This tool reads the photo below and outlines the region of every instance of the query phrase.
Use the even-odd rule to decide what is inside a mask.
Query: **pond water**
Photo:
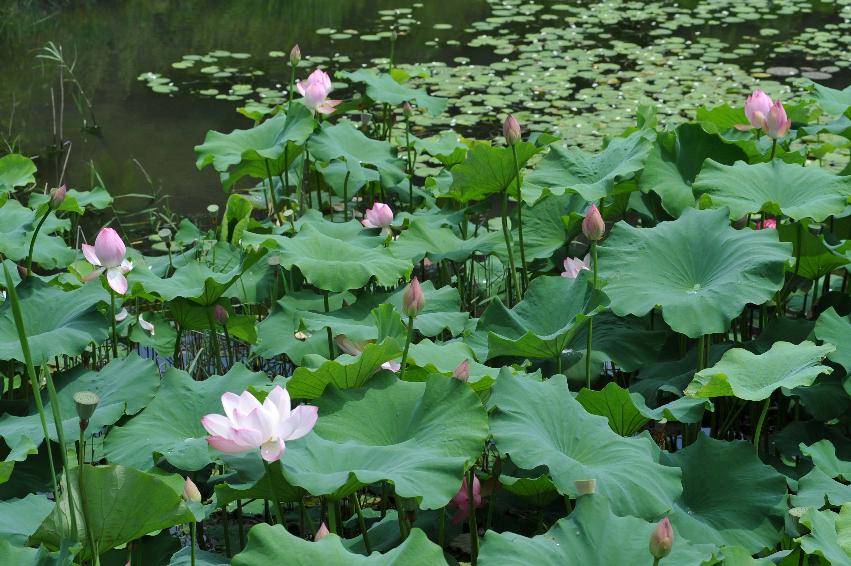
[[[36,57],[49,41],[59,45],[92,103],[92,112],[73,99],[74,86],[66,84],[62,128],[70,149],[64,180],[72,186],[90,187],[93,165],[112,194],[160,192],[171,196],[170,205],[180,213],[196,213],[225,198],[215,173],[195,169],[193,146],[202,142],[206,131],[250,127],[251,121],[234,111],[237,106],[268,107],[284,97],[289,77],[286,54],[297,41],[306,58],[298,72],[304,76],[312,66],[350,70],[367,65],[387,66],[392,27],[400,29],[394,59],[434,94],[451,97],[450,109],[438,118],[420,114],[415,121],[421,134],[452,127],[464,135],[495,136],[505,112],[513,110],[527,129],[555,132],[572,144],[598,148],[604,136],[632,124],[639,102],[655,101],[663,123],[689,115],[697,105],[738,101],[757,84],[782,99],[799,96],[807,77],[837,88],[851,83],[851,1],[742,2],[733,0],[632,2],[437,0],[350,0],[272,1],[154,0],[41,2],[17,0],[0,9],[0,154],[14,148],[38,159],[44,182],[55,183],[62,163],[50,149],[59,112],[58,76],[55,64]],[[93,115],[100,129],[95,133],[85,130]]]

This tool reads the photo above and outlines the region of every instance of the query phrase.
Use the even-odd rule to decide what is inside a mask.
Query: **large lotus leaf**
[[[50,553],[43,545],[37,548],[15,545],[9,541],[0,539],[0,564],[6,564],[18,566],[66,566],[68,563],[68,559],[61,559],[57,553]]]
[[[774,343],[769,351],[762,354],[755,354],[742,348],[734,348],[726,351],[718,363],[695,374],[695,379],[686,387],[685,394],[694,397],[717,397],[730,396],[749,401],[759,401],[767,399],[777,388],[793,389],[797,387],[811,385],[820,374],[833,372],[831,368],[819,363],[835,348],[831,345],[816,346],[813,342],[806,341],[797,345],[782,341]]]
[[[593,312],[598,298],[586,277],[582,276],[572,279],[556,276],[542,276],[531,281],[523,300],[511,309],[506,308],[499,298],[495,299],[479,320],[478,327],[488,332],[488,359],[500,356],[516,356],[543,359],[551,359],[561,354],[568,343],[579,330],[585,328],[585,322]]]
[[[621,436],[631,436],[645,425],[650,420],[638,410],[628,390],[621,388],[616,382],[610,382],[599,392],[584,387],[577,395],[576,400],[591,414],[606,417],[612,430]]]
[[[827,113],[836,115],[843,114],[851,104],[851,85],[841,90],[831,88],[811,81],[811,86],[814,90],[816,99],[819,104]]]
[[[129,279],[131,293],[137,294],[152,294],[166,301],[181,297],[203,306],[213,305],[242,275],[265,255],[266,249],[251,252],[227,265],[214,265],[215,269],[201,262],[191,262],[176,269],[173,275],[167,278],[157,277],[151,270],[141,267],[133,271]]]
[[[387,141],[370,139],[350,122],[342,122],[332,125],[329,121],[322,124],[320,132],[312,136],[308,145],[310,154],[315,160],[327,162],[338,159],[346,161],[352,168],[359,167],[365,169],[364,165],[370,165],[378,170],[382,183],[386,186],[394,186],[406,177],[403,167],[404,163],[395,155],[392,147]],[[362,177],[367,173],[360,173]]]
[[[799,446],[802,455],[810,457],[816,467],[832,478],[838,478],[847,481],[851,480],[851,461],[842,460],[837,457],[835,448],[831,440],[823,439],[808,446],[802,442]]]
[[[736,163],[732,165],[725,165],[708,160],[693,184],[695,191],[708,195],[714,205],[729,208],[730,219],[737,219],[751,213],[766,211],[776,215],[783,214],[797,220],[809,217],[819,222],[831,215],[842,212],[851,193],[851,177],[838,176],[818,167],[803,167],[778,160],[759,164]]]
[[[420,381],[432,374],[439,373],[448,376],[452,375],[457,366],[467,359],[469,367],[469,376],[467,383],[471,385],[474,391],[487,390],[501,372],[499,368],[494,368],[478,363],[474,352],[468,345],[460,341],[444,342],[433,342],[427,338],[415,344],[411,344],[408,356],[408,365],[404,379],[412,381]]]
[[[830,565],[846,566],[851,565],[851,504],[845,504],[841,508],[839,513],[829,510],[820,511],[816,508],[809,508],[799,520],[803,525],[810,529],[810,533],[796,540],[800,543],[803,550],[808,554],[824,557]]]
[[[255,566],[259,564],[285,564],[295,566],[353,566],[370,565],[393,566],[438,566],[447,564],[441,548],[430,541],[420,529],[414,528],[402,544],[384,554],[373,552],[369,557],[354,553],[345,548],[337,535],[331,534],[316,542],[309,541],[291,534],[280,525],[258,524],[249,531],[248,541],[245,549],[233,557],[232,566]]]
[[[30,245],[36,227],[43,214],[25,207],[14,199],[9,199],[0,208],[0,251],[5,257],[14,261],[23,261],[27,259]],[[68,247],[62,238],[51,234],[70,229],[70,220],[58,219],[52,211],[38,233],[33,253],[33,262],[47,269],[57,269],[67,267],[74,259],[76,252]]]
[[[742,441],[728,442],[711,439],[701,434],[695,443],[672,454],[663,454],[663,462],[680,467],[682,471],[682,496],[676,503],[671,518],[685,538],[713,543],[719,545],[739,545],[754,553],[777,543],[782,538],[787,492],[786,479],[771,467],[762,463],[756,454],[751,443]]]
[[[374,277],[378,284],[385,287],[395,287],[399,280],[409,276],[413,267],[410,261],[393,257],[388,248],[383,247],[383,238],[378,237],[358,239],[354,241],[338,239],[311,224],[306,224],[295,237],[288,239],[286,245],[280,248],[281,263],[287,270],[296,265],[308,282],[321,289],[334,292],[339,292],[363,287]]]
[[[549,153],[526,178],[523,187],[524,199],[528,202],[535,202],[547,191],[557,195],[569,190],[580,194],[585,200],[592,201],[611,195],[616,183],[631,177],[642,168],[652,148],[652,141],[644,130],[635,132],[626,138],[614,138],[601,153],[589,153],[577,148],[570,148],[553,145]]]
[[[417,153],[424,154],[432,156],[445,166],[450,168],[462,162],[465,158],[467,153],[468,147],[462,142],[462,138],[454,131],[445,131],[437,135],[426,138],[418,138],[412,135],[410,137],[413,146]]]
[[[644,192],[653,191],[660,196],[662,205],[668,213],[676,217],[680,215],[685,208],[695,206],[695,201],[692,185],[706,159],[726,164],[731,164],[738,160],[747,160],[746,154],[736,146],[724,142],[717,136],[706,133],[699,124],[681,124],[675,131],[660,133],[639,177],[639,188]]]
[[[62,537],[70,536],[75,540],[87,540],[86,527],[87,524],[99,549],[109,549],[141,537],[145,534],[183,524],[193,520],[194,516],[182,499],[183,479],[178,476],[159,476],[131,468],[117,465],[93,466],[85,464],[83,478],[86,507],[85,520],[81,507],[81,498],[79,490],[79,467],[68,470],[68,482],[71,486],[77,532],[72,534],[67,530],[70,523],[70,511],[67,493],[63,493],[58,504],[33,537],[33,541],[43,542],[52,547],[58,547]]]
[[[668,397],[672,394],[677,397],[682,396],[685,388],[692,379],[696,371],[696,348],[691,348],[683,358],[675,360],[667,360],[647,365],[641,368],[636,379],[630,384],[630,390],[643,396],[651,407],[659,407],[660,397]],[[710,347],[708,364],[712,365],[720,360],[722,353],[734,345],[730,344],[715,344]]]
[[[29,278],[17,288],[24,324],[34,365],[38,366],[60,355],[75,356],[93,342],[100,342],[107,338],[109,323],[97,310],[97,304],[108,299],[107,294],[99,284],[90,284],[69,292],[47,284],[36,278]],[[10,302],[6,301],[0,307],[0,359],[24,361]]]
[[[61,204],[56,210],[72,212],[79,214],[84,214],[87,208],[95,210],[102,210],[110,206],[113,202],[113,198],[104,187],[97,186],[88,191],[79,191],[75,189],[68,189],[65,198]],[[30,208],[35,209],[46,204],[51,198],[50,193],[32,193],[28,202]]]
[[[508,454],[516,465],[527,470],[545,465],[560,494],[577,496],[575,480],[596,479],[598,493],[610,499],[615,514],[639,516],[651,520],[670,509],[673,501],[681,492],[679,470],[658,463],[658,449],[649,437],[623,438],[612,431],[606,418],[589,414],[569,392],[565,377],[557,375],[542,383],[529,378],[498,379],[494,387],[491,403],[497,407],[490,420],[492,435],[501,454]]]
[[[394,374],[388,372],[374,377],[368,387],[348,390],[327,389],[317,401],[320,417],[311,434],[302,441],[289,445],[283,462],[285,475],[292,484],[302,487],[314,495],[328,495],[335,499],[345,497],[361,487],[383,480],[392,481],[397,495],[408,498],[421,498],[421,508],[435,509],[445,506],[457,491],[465,469],[482,451],[488,432],[487,417],[479,399],[465,383],[437,375],[424,382],[400,382]]]
[[[216,452],[208,447],[206,439],[207,433],[201,424],[201,418],[206,414],[223,412],[220,397],[225,392],[243,393],[249,386],[258,386],[268,382],[268,377],[263,373],[253,373],[238,363],[223,376],[213,376],[203,381],[195,381],[186,372],[172,368],[167,371],[161,383],[158,393],[142,412],[122,425],[113,429],[107,437],[104,447],[109,461],[145,470],[152,470],[161,458],[178,468],[189,471],[199,470],[213,461]]]
[[[622,370],[629,372],[636,371],[652,364],[657,360],[668,334],[666,330],[648,330],[644,321],[635,317],[619,317],[607,311],[596,314],[592,336],[592,351],[604,354]],[[587,333],[576,333],[567,348],[580,352],[585,349],[587,341]]]
[[[851,485],[844,484],[834,480],[819,468],[815,468],[797,480],[797,493],[791,497],[791,504],[795,507],[812,507],[819,509],[828,504],[832,506],[840,506],[846,503],[851,503]]]
[[[20,187],[35,183],[35,179],[34,174],[37,170],[34,162],[25,156],[18,154],[10,154],[0,157],[0,194],[6,193],[14,191],[16,187]]]
[[[796,258],[800,258],[800,265],[796,268],[790,267],[798,276],[813,279],[817,279],[831,273],[840,267],[849,263],[851,259],[842,253],[842,246],[832,246],[826,242],[824,235],[813,235],[808,228],[807,221],[801,221],[793,224],[780,224],[777,229],[780,240],[792,243],[793,247],[793,254]]]
[[[304,366],[296,368],[291,379],[287,382],[287,389],[292,397],[303,399],[313,399],[320,396],[328,385],[333,385],[339,389],[347,389],[361,387],[380,369],[382,364],[401,355],[402,349],[398,342],[391,337],[379,343],[366,345],[360,355],[355,356],[344,354],[333,360],[324,360],[324,363],[313,369]]]
[[[366,69],[362,69],[352,72],[338,71],[335,76],[355,82],[366,84],[366,93],[369,98],[377,102],[389,104],[394,107],[400,106],[406,102],[411,102],[427,110],[432,116],[436,116],[444,111],[448,103],[447,99],[428,95],[426,91],[405,86],[396,81],[391,75],[384,73],[378,74]]]
[[[391,253],[396,257],[418,262],[427,256],[432,262],[447,260],[458,262],[465,260],[475,253],[486,255],[493,251],[503,239],[503,235],[499,232],[492,232],[484,231],[480,234],[465,240],[460,238],[447,226],[433,227],[427,219],[415,219],[411,223],[390,246]]]
[[[184,547],[173,554],[167,566],[226,566],[231,563],[226,556],[212,552],[196,549],[193,563],[192,549],[188,547]]]
[[[221,507],[239,499],[272,499],[273,495],[286,502],[296,502],[301,501],[305,494],[304,490],[290,484],[284,477],[281,466],[271,466],[268,473],[258,451],[235,454],[222,454],[221,458],[228,472],[222,479],[224,483],[215,484],[216,506]]]
[[[196,166],[200,169],[212,164],[216,171],[223,172],[244,161],[265,160],[276,160],[282,156],[289,140],[298,144],[303,144],[313,130],[315,124],[310,112],[302,104],[293,104],[288,114],[279,114],[250,129],[233,131],[229,134],[213,131],[207,133],[204,143],[194,148],[197,155]]]
[[[144,360],[134,353],[126,357],[113,360],[98,372],[79,366],[65,373],[59,373],[54,376],[65,438],[76,438],[79,433],[79,419],[76,412],[73,396],[77,391],[94,391],[100,398],[97,409],[90,421],[87,435],[96,434],[105,426],[112,425],[125,415],[132,415],[141,411],[154,396],[160,381],[158,369],[152,360]],[[44,439],[43,429],[35,405],[31,404],[29,415],[21,417],[7,414],[0,417],[0,436],[15,455],[25,456],[34,443],[37,447]],[[52,440],[59,441],[53,419],[48,418],[48,431]],[[50,402],[45,402],[45,410],[48,415],[52,414]]]
[[[661,305],[664,320],[676,331],[693,338],[712,333],[722,333],[748,303],[761,304],[769,300],[783,286],[785,265],[790,255],[790,244],[778,242],[774,231],[735,230],[729,226],[727,209],[701,211],[688,208],[676,221],[662,222],[652,228],[636,228],[624,222],[619,222],[599,250],[600,276],[608,282],[604,290],[610,299],[612,312],[620,316],[631,314],[643,316],[657,305]]]
[[[851,316],[847,316],[841,317],[832,306],[823,312],[819,317],[816,323],[815,330],[815,334],[817,338],[826,342],[834,345],[836,349],[827,356],[830,360],[840,365],[845,369],[847,373],[851,373]]]
[[[485,198],[490,195],[500,193],[505,190],[516,196],[516,169],[512,148],[494,147],[486,142],[474,142],[465,161],[452,168],[452,183],[448,192],[439,194],[435,196],[452,198],[464,203]],[[514,146],[517,156],[517,164],[521,169],[536,154],[544,149],[527,142],[520,142]]]
[[[0,540],[8,541],[18,545],[26,545],[28,539],[37,529],[54,508],[54,503],[43,495],[30,494],[23,498],[0,501]]]
[[[560,195],[549,195],[540,199],[531,207],[524,206],[522,215],[525,254],[528,262],[537,259],[550,259],[555,251],[564,246],[580,231],[578,222],[573,230],[567,226],[571,218],[580,218],[587,205],[580,195],[572,193]],[[495,250],[502,262],[507,264],[507,252],[501,232],[495,232],[500,236]],[[512,240],[514,247],[514,258],[520,258],[519,231],[515,229]]]
[[[544,534],[530,538],[510,532],[499,533],[488,531],[483,539],[478,561],[483,566],[516,566],[619,565],[652,563],[652,557],[648,551],[648,542],[657,525],[634,517],[619,517],[611,511],[609,502],[602,494],[579,497],[575,510],[567,517],[561,519]],[[674,544],[670,555],[663,559],[662,563],[689,565],[699,565],[711,559],[716,548],[710,544],[696,544],[682,538],[682,533],[675,520],[674,525]]]

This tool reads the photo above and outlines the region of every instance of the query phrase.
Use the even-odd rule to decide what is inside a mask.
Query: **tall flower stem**
[[[339,534],[339,518],[337,512],[336,501],[326,500],[327,513],[330,533]]]
[[[27,259],[27,275],[29,276],[32,271],[32,261],[34,250],[35,243],[39,232],[43,225],[46,221],[51,211],[49,205],[44,214],[37,225],[32,237],[29,248]]]
[[[111,311],[111,319],[112,341],[112,346],[113,358],[117,358],[118,354],[117,347],[116,315],[115,291],[110,287]]]
[[[359,527],[361,531],[364,544],[368,555],[372,553],[372,547],[370,543],[368,532],[365,525],[365,522],[362,510],[357,493],[353,493],[352,498],[358,519]]]
[[[70,469],[66,448],[66,443],[60,403],[51,374],[46,364],[42,368],[42,372],[45,377],[52,414],[57,432],[57,435],[61,449],[61,454],[66,483],[68,482],[68,474]],[[70,520],[71,532],[77,533],[75,513],[70,512]],[[74,500],[72,492],[69,486],[67,493],[69,505],[69,509],[74,509]]]
[[[769,161],[773,160],[774,159],[777,143],[777,139],[773,139],[772,144],[771,153],[770,151]]]
[[[95,564],[99,564],[99,556],[92,531],[91,531],[85,492],[84,473],[85,464],[84,460],[85,450],[85,439],[84,435],[88,422],[80,420],[80,425],[79,446],[80,444],[78,479],[78,489],[81,501],[80,502],[85,531]]]
[[[771,395],[766,399],[759,417],[755,428],[754,437],[753,441],[756,452],[759,453],[760,445],[760,438],[763,426],[770,404],[771,399]]]
[[[190,540],[191,566],[196,566],[196,546],[197,530],[196,523],[194,520],[190,522]]]
[[[400,364],[400,369],[399,380],[404,379],[408,354],[414,331],[414,317],[409,315],[408,324],[408,330],[405,344]]]
[[[270,465],[270,463],[263,459],[264,466],[269,483],[270,492],[273,500],[273,508],[276,518],[277,523],[284,526],[283,516],[284,517],[280,501],[274,481],[272,466],[275,466],[276,471],[280,471],[280,461],[277,461]]]
[[[508,192],[506,187],[502,192],[501,222],[508,255],[510,278],[508,283],[509,291],[508,295],[509,307],[514,305],[515,292],[518,288],[511,236],[508,225]]]
[[[344,217],[344,222],[348,222],[348,184],[350,176],[350,171],[347,171],[344,181],[343,192]]]
[[[326,327],[329,353],[329,359],[334,359],[334,344],[332,330],[330,326]],[[323,295],[324,307],[324,312],[329,314],[330,310],[329,299],[328,291],[325,291]]]
[[[524,295],[528,285],[528,271],[525,252],[522,217],[522,210],[523,204],[521,188],[521,180],[519,164],[517,156],[516,145],[511,145],[515,170],[515,175],[517,190],[517,210],[518,230],[521,265],[521,271],[523,284],[522,289]]]
[[[410,144],[410,120],[406,112],[405,115],[405,137],[407,161],[408,166],[409,184],[409,211],[412,215],[414,211],[413,192],[414,166]]]
[[[591,389],[592,367],[592,362],[591,358],[592,350],[593,324],[593,318],[588,318],[588,324],[586,346],[586,385],[589,390]],[[592,281],[593,285],[592,289],[596,290],[597,286],[598,271],[597,258],[597,241],[591,241],[591,250],[593,277]]]
[[[216,330],[215,322],[212,309],[212,307],[207,309],[207,315],[210,334],[211,352],[215,359],[215,366],[219,375],[223,374],[220,346]]]
[[[474,482],[475,472],[472,466],[468,473],[467,483],[468,497],[468,524],[470,532],[471,554],[470,566],[476,566],[477,562],[479,548],[478,533],[476,518],[474,494]]]
[[[278,206],[276,192],[274,186],[273,179],[268,159],[265,159],[265,165],[269,187],[269,191],[272,205],[272,219],[277,219],[278,215]]]

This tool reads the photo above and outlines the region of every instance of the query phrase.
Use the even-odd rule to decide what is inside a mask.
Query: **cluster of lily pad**
[[[442,114],[448,101],[408,84],[406,73],[363,70],[342,75],[360,89],[352,100],[331,100],[334,84],[321,68],[297,82],[301,52],[291,50],[290,96],[241,130],[208,133],[196,149],[198,168],[213,167],[229,195],[224,211],[212,207],[209,227],[183,221],[151,238],[125,232],[103,188],[39,190],[33,161],[15,153],[0,158],[4,304],[0,308],[0,355],[4,377],[0,425],[0,564],[265,564],[750,564],[851,563],[851,433],[851,302],[848,288],[851,259],[851,167],[838,174],[819,166],[820,146],[800,141],[826,131],[836,136],[832,149],[849,159],[851,91],[817,86],[791,105],[759,90],[737,104],[699,108],[695,120],[665,129],[652,106],[642,106],[635,122],[593,154],[550,135],[524,132],[522,121],[507,115],[498,140],[465,139],[449,131],[421,139],[412,128],[419,114]]]

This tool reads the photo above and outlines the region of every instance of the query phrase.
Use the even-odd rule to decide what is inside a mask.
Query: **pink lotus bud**
[[[458,512],[453,516],[452,520],[453,524],[459,524],[466,518],[470,510],[470,506],[467,476],[466,473],[459,490],[450,502],[448,506],[457,508]],[[482,506],[481,489],[481,485],[477,476],[473,473],[473,508],[478,508]]]
[[[82,244],[82,251],[87,261],[98,269],[83,277],[84,281],[89,281],[105,273],[109,286],[118,294],[125,294],[128,289],[128,282],[125,276],[133,267],[132,263],[124,259],[126,251],[125,245],[115,230],[111,228],[104,228],[99,232],[94,245]]]
[[[522,134],[519,122],[510,113],[505,120],[503,126],[503,134],[507,145],[512,146],[518,143],[521,139]]]
[[[365,218],[361,221],[364,227],[371,228],[388,228],[392,223],[394,216],[394,214],[390,206],[384,203],[376,202],[372,208],[366,210],[365,214]]]
[[[202,500],[202,496],[196,484],[187,476],[185,479],[185,482],[182,494],[183,499],[187,502],[191,502],[200,503]]]
[[[666,557],[671,551],[674,538],[674,534],[672,526],[668,517],[664,517],[658,524],[651,535],[649,546],[650,553],[655,558],[660,559]]]
[[[605,223],[595,203],[592,203],[582,223],[582,232],[590,241],[599,241],[605,233]]]
[[[756,230],[769,229],[776,229],[777,226],[776,219],[768,218],[756,223]]]
[[[469,378],[470,374],[469,367],[469,360],[465,359],[454,369],[453,374],[453,378],[466,382]]]
[[[774,102],[766,117],[762,127],[765,134],[776,140],[785,136],[788,132],[791,126],[791,121],[788,117],[780,100]]]
[[[757,89],[747,98],[744,110],[747,118],[753,128],[762,128],[766,118],[773,104],[771,99],[766,93],[759,89]]]
[[[300,63],[301,59],[301,52],[298,44],[295,44],[291,50],[289,56],[289,61],[292,66],[296,66]]]
[[[586,270],[590,270],[590,255],[586,255],[584,259],[580,260],[579,258],[565,258],[563,263],[564,269],[560,276],[564,277],[574,279],[578,276],[581,271]]]
[[[324,522],[322,522],[319,528],[314,536],[314,541],[318,541],[330,534],[330,532]]]
[[[67,190],[65,185],[52,189],[50,195],[51,195],[50,204],[51,209],[56,209],[61,205],[65,198]]]
[[[415,276],[406,288],[403,294],[403,298],[402,309],[405,314],[410,317],[415,317],[421,312],[425,305],[425,298],[418,280]]]
[[[217,323],[222,326],[226,326],[229,320],[229,314],[227,310],[220,304],[216,304],[214,308],[214,318]]]
[[[107,227],[101,230],[95,239],[94,250],[100,266],[108,268],[120,266],[124,258],[126,251],[125,245],[121,238],[113,228]]]
[[[413,109],[410,103],[406,101],[403,105],[403,114],[406,118],[410,118],[413,114]]]

